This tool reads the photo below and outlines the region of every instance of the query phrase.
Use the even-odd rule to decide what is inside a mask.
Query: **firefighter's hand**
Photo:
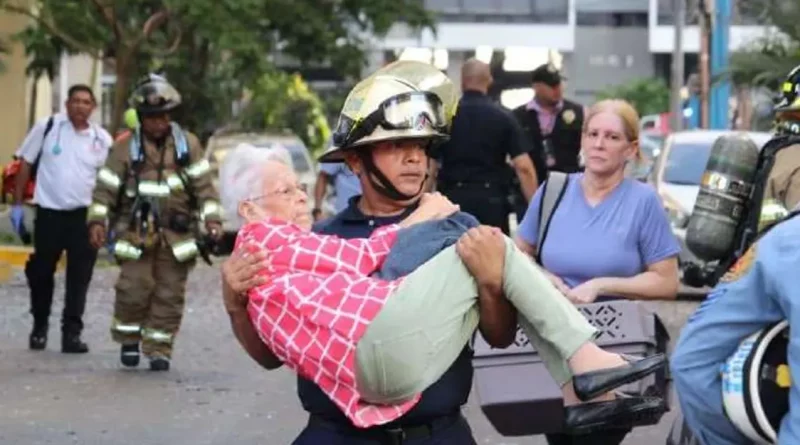
[[[469,230],[456,242],[456,250],[462,261],[479,286],[502,290],[503,271],[505,259],[505,245],[503,234],[499,229],[484,225]]]
[[[211,238],[211,239],[215,241],[219,241],[222,237],[223,232],[221,224],[218,222],[206,221],[205,225],[207,232]]]
[[[106,230],[103,224],[95,223],[89,226],[89,241],[91,246],[95,249],[99,249],[105,245],[106,239]]]
[[[257,275],[264,268],[267,260],[267,256],[265,252],[256,246],[242,245],[236,249],[228,259],[224,261],[222,265],[223,293],[225,297],[225,303],[226,309],[229,309],[246,305],[246,299],[242,297],[248,290],[264,283],[266,280],[263,275]]]

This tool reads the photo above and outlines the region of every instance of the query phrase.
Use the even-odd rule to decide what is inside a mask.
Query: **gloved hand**
[[[106,246],[105,246],[107,251],[110,255],[114,255],[115,247],[115,233],[112,229],[108,234],[106,241]]]
[[[10,212],[10,220],[13,228],[16,233],[21,235],[22,229],[24,222],[24,210],[22,204],[13,205]]]

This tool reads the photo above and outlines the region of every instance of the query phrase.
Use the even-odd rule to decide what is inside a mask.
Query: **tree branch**
[[[5,4],[0,7],[0,9],[10,13],[26,16],[34,20],[40,25],[47,29],[50,33],[60,38],[75,51],[91,54],[97,54],[97,49],[89,45],[84,44],[59,28],[52,19],[49,19],[43,15],[37,15],[32,10],[18,6]]]
[[[145,22],[142,28],[142,33],[137,38],[134,43],[134,47],[139,46],[144,41],[148,39],[156,29],[166,23],[170,15],[168,10],[162,9],[149,17]]]
[[[183,31],[179,29],[176,36],[169,46],[165,49],[156,49],[152,47],[147,48],[148,52],[155,57],[160,58],[166,57],[177,52],[180,46],[182,39],[183,35]]]
[[[117,19],[113,6],[109,4],[105,4],[99,0],[91,0],[91,2],[95,7],[98,12],[105,20],[114,33],[117,39],[122,39],[124,36],[124,31]]]

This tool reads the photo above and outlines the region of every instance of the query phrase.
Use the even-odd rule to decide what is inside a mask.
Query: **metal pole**
[[[710,34],[711,24],[709,6],[708,1],[714,1],[712,0],[701,1],[700,22],[700,41],[699,62],[700,84],[700,128],[707,129],[710,127],[710,115],[709,111],[710,95],[710,60],[709,56],[711,35]]]
[[[680,131],[683,127],[683,119],[681,91],[684,83],[684,74],[685,70],[684,66],[683,33],[685,21],[686,0],[673,0],[675,13],[674,18],[675,22],[674,27],[674,47],[672,56],[671,109],[672,122],[671,123],[672,131]]]
[[[719,78],[728,70],[729,32],[731,9],[731,2],[727,0],[715,0],[714,11],[714,21],[712,25],[711,57],[711,72],[712,80],[716,80],[712,86],[710,112],[710,129],[728,129],[730,125],[728,114],[731,91],[730,81],[720,81]]]

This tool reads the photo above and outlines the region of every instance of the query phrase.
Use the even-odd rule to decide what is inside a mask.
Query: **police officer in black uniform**
[[[557,171],[569,173],[580,171],[579,157],[584,116],[584,109],[582,105],[563,98],[563,82],[566,79],[553,64],[544,64],[532,71],[532,85],[535,95],[530,102],[513,110],[513,113],[526,133],[531,149],[529,153],[536,170],[538,180],[540,184],[546,180],[549,171]],[[516,198],[516,211],[518,220],[522,219],[527,205]]]
[[[528,150],[524,135],[511,113],[492,101],[487,95],[492,79],[489,65],[475,59],[469,59],[462,67],[461,80],[463,93],[453,124],[450,140],[439,148],[438,159],[437,190],[446,196],[454,203],[460,205],[462,211],[472,214],[483,224],[494,226],[509,234],[508,217],[512,210],[508,198],[511,193],[512,179],[508,166],[509,157],[517,178],[517,187],[527,203],[533,195],[538,185],[535,169],[530,157],[525,155]]]

